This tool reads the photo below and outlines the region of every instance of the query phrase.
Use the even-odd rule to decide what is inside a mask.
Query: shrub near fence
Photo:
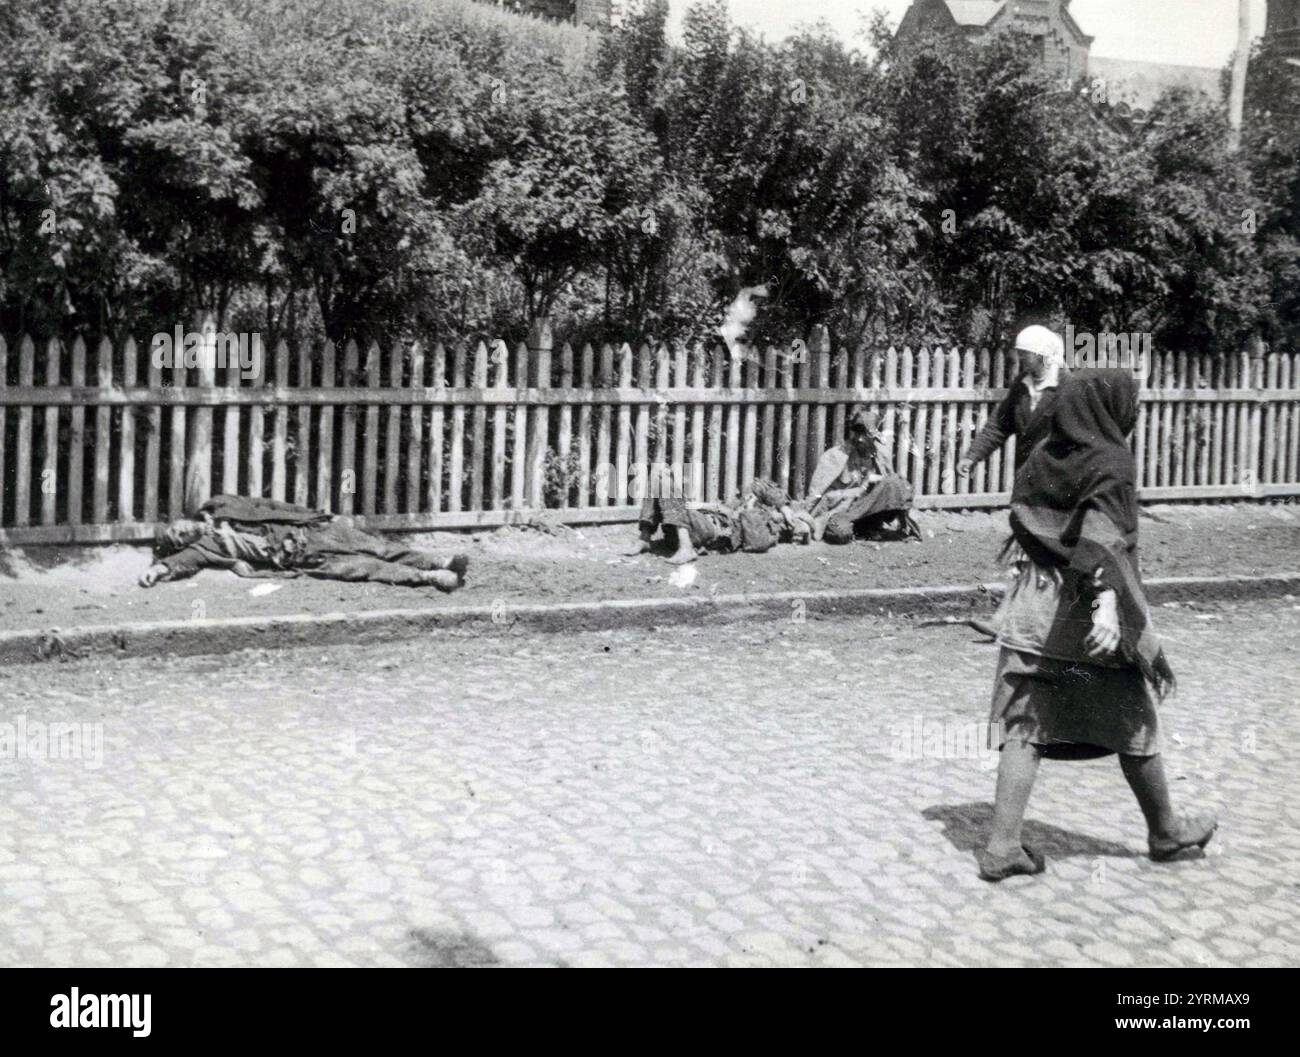
[[[539,324],[513,352],[501,342],[448,349],[440,345],[276,347],[262,351],[259,369],[162,366],[138,343],[0,341],[0,538],[16,543],[149,539],[158,523],[189,510],[213,492],[265,495],[358,516],[363,524],[385,529],[467,528],[519,522],[548,507],[569,524],[632,520],[650,467],[664,467],[693,500],[729,498],[756,476],[772,478],[799,497],[821,451],[841,437],[847,410],[858,402],[879,409],[896,467],[916,486],[919,507],[972,507],[1005,505],[1011,488],[1013,451],[1010,445],[964,480],[955,474],[956,459],[1014,379],[1015,359],[999,350],[833,350],[823,327],[792,350],[651,345],[554,348],[549,326]],[[1300,356],[1276,353],[1227,361],[1176,353],[1155,355],[1133,439],[1143,500],[1300,496]]]

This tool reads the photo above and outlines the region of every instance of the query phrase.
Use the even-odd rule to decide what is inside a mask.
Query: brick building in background
[[[1094,37],[1085,33],[1069,12],[1069,0],[920,0],[915,0],[904,15],[897,32],[899,40],[924,32],[950,32],[975,42],[991,34],[1013,28],[1034,37],[1042,67],[1054,78],[1074,80],[1089,73],[1089,54]]]
[[[1283,54],[1300,59],[1300,0],[1268,0],[1268,9],[1265,33],[1277,41]]]
[[[623,0],[484,0],[489,3],[511,10],[555,21],[568,21],[595,28],[608,29],[617,24]]]
[[[1294,35],[1300,35],[1300,0],[1268,0],[1268,9],[1266,27],[1266,33],[1271,34],[1288,32]]]
[[[1105,84],[1110,101],[1148,109],[1163,92],[1176,86],[1202,92],[1216,99],[1221,98],[1221,70],[1214,68],[1105,57],[1092,52],[1094,37],[1085,33],[1069,12],[1069,0],[915,0],[905,14],[897,32],[899,38],[926,31],[949,32],[975,42],[987,38],[990,34],[1013,28],[1034,36],[1043,68],[1052,78],[1073,81],[1085,77]],[[1300,28],[1292,32],[1289,27],[1300,26],[1300,0],[1269,0],[1269,28],[1295,35],[1300,46]]]

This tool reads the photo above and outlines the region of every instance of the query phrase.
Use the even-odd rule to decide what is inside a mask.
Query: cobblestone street
[[[188,659],[78,662],[0,669],[0,720],[12,729],[0,767],[0,961],[12,965],[1159,965],[1300,965],[1300,782],[1300,605],[1286,601],[1158,610],[1182,689],[1162,710],[1171,784],[1179,805],[1217,810],[1222,828],[1204,857],[1162,866],[1145,858],[1145,826],[1114,759],[1043,765],[1025,836],[1049,855],[1048,874],[989,886],[977,878],[972,853],[990,816],[996,759],[980,743],[996,653],[965,627],[817,620],[549,637],[502,635]],[[51,759],[58,723],[77,724],[76,759]]]

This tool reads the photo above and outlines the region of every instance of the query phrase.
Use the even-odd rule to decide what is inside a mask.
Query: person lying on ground
[[[661,528],[673,551],[669,561],[673,564],[684,564],[694,560],[702,550],[728,554],[738,550],[762,554],[781,542],[809,542],[813,528],[812,518],[773,482],[759,478],[750,484],[743,499],[736,502],[688,505],[682,498],[646,498],[642,504],[639,525],[640,539],[629,555],[634,556],[650,551],[657,530]]]
[[[1189,849],[1205,847],[1218,825],[1212,814],[1175,815],[1162,762],[1156,701],[1174,687],[1174,676],[1150,617],[1139,570],[1135,460],[1127,439],[1137,419],[1137,381],[1123,370],[1088,370],[1062,377],[1044,439],[1033,447],[1015,475],[1007,555],[1016,559],[1017,573],[995,620],[1000,650],[990,715],[990,747],[1000,750],[993,819],[986,846],[975,852],[981,878],[992,881],[1045,870],[1044,856],[1022,842],[1022,822],[1041,758],[1088,759],[1114,754],[1147,822],[1150,858],[1162,863]]]
[[[693,562],[701,551],[731,552],[741,547],[740,522],[737,511],[723,504],[698,504],[690,507],[683,498],[664,498],[646,498],[642,503],[639,520],[640,541],[628,555],[633,556],[650,551],[655,534],[662,527],[664,539],[674,548],[668,562],[677,565]]]
[[[803,505],[792,500],[788,494],[773,481],[759,478],[750,484],[744,510],[764,511],[768,519],[766,530],[773,538],[773,542],[792,542],[806,545],[812,541],[816,528],[814,519]],[[762,535],[759,531],[745,532],[744,528],[748,522],[742,513],[742,532],[745,550],[765,550],[769,548],[758,545]]]
[[[1017,335],[1015,346],[1022,370],[1000,403],[957,463],[956,471],[963,478],[969,476],[973,469],[1001,448],[1009,438],[1016,437],[1015,469],[1022,465],[1035,444],[1046,434],[1060,379],[1069,373],[1066,365],[1063,339],[1046,327],[1034,325],[1024,329]]]
[[[139,579],[141,587],[192,576],[203,568],[227,569],[242,577],[292,577],[302,575],[322,579],[375,582],[403,586],[433,586],[446,593],[463,586],[469,560],[464,554],[445,559],[369,534],[330,514],[272,499],[217,495],[203,504],[192,518],[175,519],[156,540],[153,563]]]
[[[921,533],[910,513],[913,496],[912,484],[895,473],[879,428],[879,413],[858,408],[848,417],[843,442],[827,450],[818,461],[804,501],[804,508],[813,518],[815,538],[838,544],[850,542],[893,521],[904,538],[921,539]]]

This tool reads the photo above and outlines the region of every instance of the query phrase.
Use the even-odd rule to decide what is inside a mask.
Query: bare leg
[[[1121,755],[1120,760],[1122,771],[1136,798],[1146,820],[1149,832],[1158,837],[1172,836],[1177,822],[1170,799],[1161,755],[1141,756]]]
[[[697,554],[691,541],[689,531],[682,526],[665,526],[665,534],[671,533],[675,536],[676,546],[675,553],[668,559],[671,564],[682,565],[696,560]]]
[[[433,586],[444,592],[455,591],[461,584],[461,577],[455,572],[447,569],[429,570],[402,563],[385,561],[369,555],[357,554],[348,556],[333,556],[315,567],[302,570],[306,575],[313,578],[339,580],[353,582],[376,582],[399,586]]]
[[[627,552],[627,556],[636,556],[650,551],[655,528],[653,523],[642,521],[639,527],[639,542],[635,547]]]
[[[1023,819],[1039,766],[1040,754],[1036,746],[1023,741],[1007,741],[1001,751],[992,824],[986,850],[996,855],[1005,855],[1018,852],[1021,847],[1021,831]]]

